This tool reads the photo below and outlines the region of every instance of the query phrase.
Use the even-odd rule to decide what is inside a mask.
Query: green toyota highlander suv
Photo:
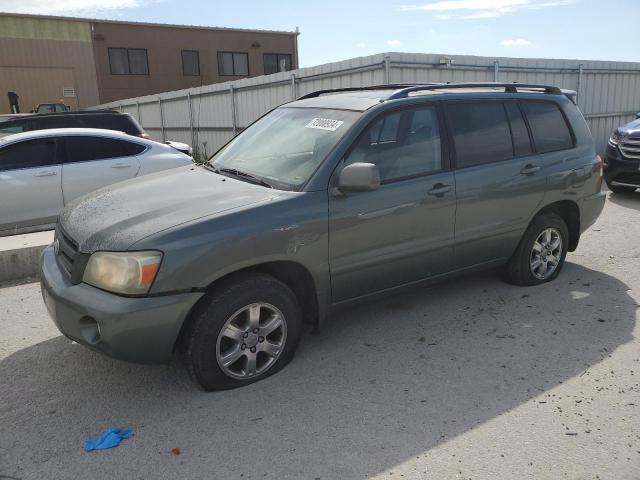
[[[506,278],[515,285],[537,285],[557,278],[568,252],[576,249],[580,236],[596,219],[603,209],[602,167],[587,126],[570,93],[554,87],[519,84],[449,84],[393,85],[315,92],[277,108],[256,121],[203,164],[174,169],[104,188],[67,206],[59,218],[54,242],[42,256],[42,291],[47,308],[61,332],[81,344],[119,359],[147,363],[166,362],[177,349],[194,377],[206,391],[243,386],[277,372],[293,357],[304,321],[318,327],[334,307],[481,269],[504,266]]]

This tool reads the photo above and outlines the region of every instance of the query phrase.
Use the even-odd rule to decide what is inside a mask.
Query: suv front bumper
[[[182,324],[193,306],[203,294],[197,292],[139,298],[130,298],[112,294],[83,283],[72,285],[69,281],[68,276],[59,268],[52,245],[43,252],[41,263],[41,288],[44,301],[55,324],[63,334],[74,341],[112,357],[132,362],[152,364],[169,361]]]
[[[640,160],[627,158],[622,155],[617,148],[607,143],[607,147],[604,156],[604,167],[603,172],[605,180],[608,185],[619,186],[626,186],[640,188]]]

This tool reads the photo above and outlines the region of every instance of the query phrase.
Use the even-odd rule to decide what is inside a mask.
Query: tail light
[[[597,192],[600,192],[602,187],[603,181],[603,168],[604,166],[602,158],[598,155],[596,155],[596,162],[594,165],[594,171],[596,172],[597,178],[596,176],[597,181],[596,184],[597,188]]]

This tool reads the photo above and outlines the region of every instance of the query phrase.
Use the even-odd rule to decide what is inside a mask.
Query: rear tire
[[[521,286],[537,285],[551,281],[557,277],[561,270],[564,263],[569,243],[569,237],[567,225],[559,215],[551,212],[537,215],[532,221],[525,232],[516,250],[506,266],[506,278],[508,282]]]
[[[203,298],[192,313],[181,341],[180,349],[186,366],[194,380],[206,391],[224,390],[241,387],[263,379],[279,371],[292,359],[300,338],[301,324],[300,308],[296,297],[286,285],[270,275],[258,273],[242,276],[221,286]]]
[[[610,185],[607,181],[607,186],[611,191],[612,192],[617,194],[632,193],[636,191],[636,188],[634,187],[621,186],[615,185]]]

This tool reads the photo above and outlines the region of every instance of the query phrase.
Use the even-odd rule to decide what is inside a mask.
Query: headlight
[[[609,140],[609,143],[613,145],[617,145],[622,138],[624,136],[619,133],[614,131],[611,136]]]
[[[104,290],[125,295],[136,295],[147,294],[156,277],[162,258],[162,253],[157,251],[145,251],[143,252],[97,252],[91,255],[84,272],[83,282]]]

